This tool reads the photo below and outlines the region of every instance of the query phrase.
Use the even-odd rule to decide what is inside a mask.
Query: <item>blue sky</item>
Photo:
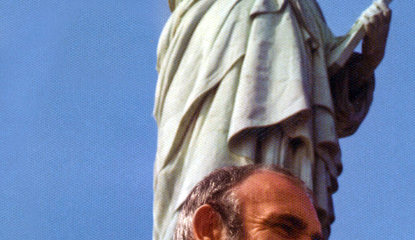
[[[155,70],[157,41],[162,28],[169,15],[167,0],[141,1],[122,0],[116,1],[98,0],[1,0],[0,5],[0,240],[107,239],[150,239],[152,224],[152,179],[157,133],[152,111],[157,74]],[[344,165],[344,171],[340,178],[340,189],[335,195],[336,221],[333,226],[332,239],[339,240],[395,239],[412,240],[415,234],[414,127],[415,109],[412,91],[415,87],[414,65],[415,61],[413,20],[414,4],[410,1],[396,1],[391,5],[394,13],[386,57],[377,71],[377,82],[374,102],[367,118],[357,133],[351,137],[341,140]],[[355,0],[341,1],[319,0],[332,31],[338,35],[345,33],[362,11],[370,4],[371,0]]]

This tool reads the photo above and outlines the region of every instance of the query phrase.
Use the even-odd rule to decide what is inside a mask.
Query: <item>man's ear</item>
[[[209,205],[205,204],[198,208],[195,213],[193,219],[193,229],[194,237],[198,240],[216,240],[225,239],[223,226],[221,218],[219,214]]]

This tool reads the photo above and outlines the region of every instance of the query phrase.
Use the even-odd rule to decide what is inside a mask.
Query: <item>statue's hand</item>
[[[391,18],[392,13],[388,6],[381,1],[376,1],[366,10],[362,14],[360,18],[364,25],[366,33],[362,45],[362,52],[366,67],[368,72],[373,72],[380,63],[384,56]]]

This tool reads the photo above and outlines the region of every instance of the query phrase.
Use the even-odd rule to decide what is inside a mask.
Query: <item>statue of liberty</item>
[[[368,112],[372,100],[374,87],[374,71],[381,61],[384,55],[391,16],[391,12],[386,3],[376,2],[362,14],[359,30],[354,29],[345,37],[335,37],[328,27],[318,4],[315,0],[169,0],[172,14],[163,31],[159,43],[157,68],[159,73],[154,114],[158,124],[158,147],[155,166],[154,225],[154,240],[171,240],[180,206],[194,185],[213,170],[225,166],[255,163],[276,164],[288,169],[295,175],[302,179],[315,194],[315,206],[327,238],[334,218],[332,195],[338,188],[337,179],[342,170],[342,166],[338,139],[351,135],[356,131]],[[362,53],[349,53],[350,57],[334,57],[345,50],[344,43],[353,32],[363,32]]]

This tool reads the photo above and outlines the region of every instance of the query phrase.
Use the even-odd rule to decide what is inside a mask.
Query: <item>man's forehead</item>
[[[305,189],[303,187],[296,183],[288,176],[281,173],[275,172],[268,170],[260,170],[250,176],[241,183],[237,188],[243,190],[247,189],[263,191],[280,191],[287,190],[291,189],[297,192],[301,192],[305,193]]]
[[[250,176],[235,189],[235,192],[241,202],[249,202],[252,204],[264,203],[268,202],[274,205],[278,203],[278,207],[293,208],[298,207],[297,210],[309,211],[313,211],[314,209],[313,205],[307,193],[303,187],[297,183],[293,181],[290,177],[283,174],[267,170],[265,171],[261,171]]]
[[[302,222],[301,226],[314,233],[319,233],[320,229],[320,225],[314,207],[305,190],[301,185],[282,173],[278,173],[267,170],[268,171],[261,171],[250,176],[235,189],[244,213],[253,218],[272,220],[279,221],[290,219],[295,219]]]

